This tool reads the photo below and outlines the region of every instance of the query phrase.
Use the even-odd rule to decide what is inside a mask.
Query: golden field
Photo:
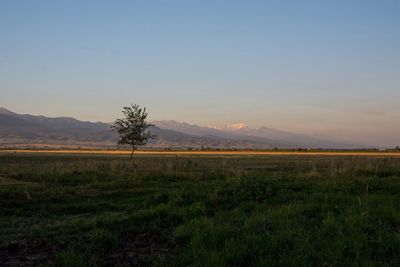
[[[230,150],[217,150],[199,151],[177,150],[139,150],[134,152],[135,155],[194,155],[192,156],[201,155],[205,155],[216,156],[214,155],[228,156],[253,155],[257,156],[292,155],[298,155],[305,156],[303,155],[316,156],[372,156],[395,157],[400,156],[400,152],[357,151],[263,151],[241,150],[236,151]],[[67,149],[52,150],[48,149],[35,150],[27,149],[19,149],[17,150],[6,150],[0,151],[0,154],[80,154],[113,155],[128,155],[132,152],[128,150],[95,150],[85,149],[81,150]]]

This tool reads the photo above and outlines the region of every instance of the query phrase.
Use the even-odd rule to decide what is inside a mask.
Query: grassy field
[[[126,155],[19,153],[0,153],[0,266],[36,265],[53,266],[292,266],[400,266],[400,158],[387,155],[364,156],[351,154],[341,155],[302,154],[290,155],[246,154],[217,155],[199,154],[163,155],[139,154],[131,163]]]
[[[226,156],[259,156],[282,155],[287,155],[291,156],[295,155],[314,156],[357,156],[400,157],[400,152],[392,151],[394,152],[382,151],[335,151],[317,150],[313,151],[279,150],[276,151],[272,150],[137,150],[134,155],[145,155],[162,156],[166,155],[173,156],[197,156],[202,155],[223,157]],[[65,154],[72,155],[131,155],[131,150],[123,150],[79,149],[72,149],[68,150],[62,149],[52,149],[54,150],[38,149],[33,150],[25,149],[20,149],[16,150],[9,149],[5,150],[0,150],[0,154],[6,154],[21,155],[19,154],[30,155],[40,154],[53,155]]]

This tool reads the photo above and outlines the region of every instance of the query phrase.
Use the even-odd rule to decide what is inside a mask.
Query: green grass
[[[400,158],[290,156],[193,157],[138,157],[132,164],[126,157],[110,156],[47,156],[43,155],[23,156],[0,156],[0,261],[4,264],[21,263],[48,266],[111,266],[115,265],[160,266],[400,266]]]

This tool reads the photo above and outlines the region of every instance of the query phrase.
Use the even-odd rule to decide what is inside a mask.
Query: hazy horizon
[[[119,2],[95,1],[76,2],[64,1],[0,1],[0,106],[15,112],[54,117],[63,116],[72,117],[82,120],[111,122],[120,115],[121,107],[134,103],[148,107],[150,120],[175,120],[201,125],[221,125],[242,122],[252,127],[264,126],[292,132],[340,138],[368,145],[393,146],[400,144],[400,48],[400,1],[394,1],[256,1],[252,2],[228,1],[148,1],[144,2],[126,1]]]

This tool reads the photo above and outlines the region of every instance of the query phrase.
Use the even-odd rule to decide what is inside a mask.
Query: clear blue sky
[[[152,120],[172,119],[205,125],[243,122],[255,127],[263,125],[291,131],[340,137],[371,144],[392,145],[400,142],[400,1],[381,0],[369,1],[299,1],[203,1],[28,1],[0,0],[0,105],[19,113],[43,114],[49,116],[72,116],[80,119],[110,121],[118,117],[122,106],[133,103],[147,106]]]

